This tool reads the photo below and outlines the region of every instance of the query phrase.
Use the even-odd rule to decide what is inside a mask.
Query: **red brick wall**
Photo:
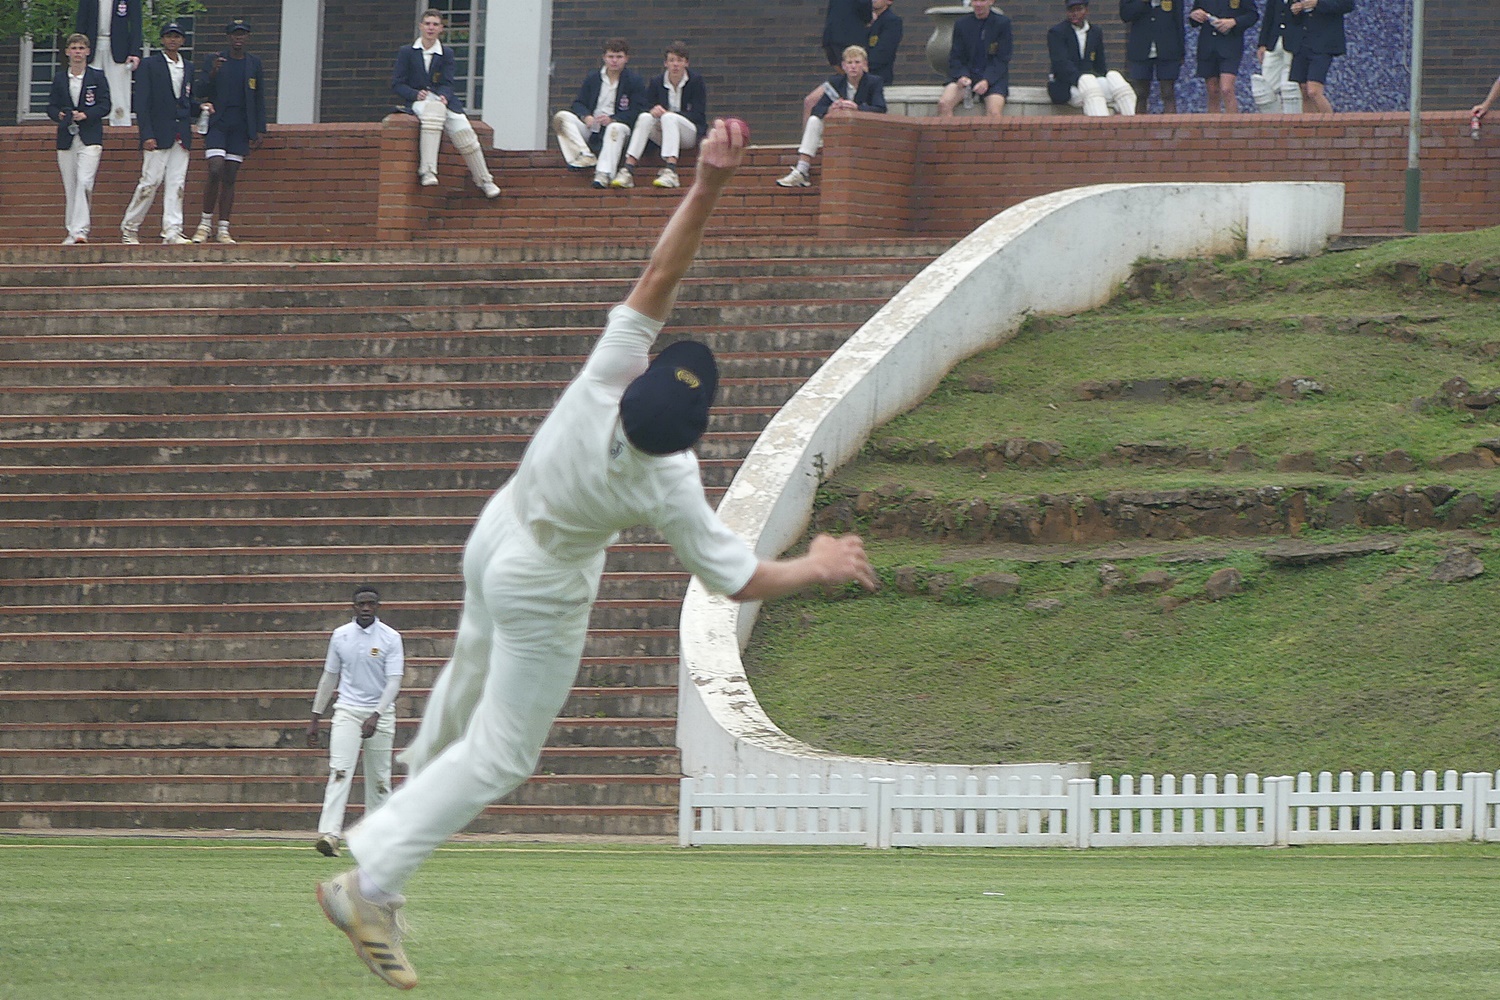
[[[253,151],[240,171],[232,226],[235,236],[251,240],[367,240],[375,237],[381,135],[377,125],[288,125],[276,128],[258,151]],[[53,125],[47,124],[0,129],[0,242],[58,242],[63,236],[63,193],[56,163]],[[92,208],[94,240],[118,242],[120,221],[138,180],[141,164],[135,127],[106,129],[105,149],[97,178]],[[196,227],[207,174],[200,148],[193,149],[184,208],[185,226],[189,232]],[[142,229],[142,242],[159,237],[161,193]]]
[[[1332,116],[1158,116],[1150,118],[1019,118],[981,124],[858,114],[830,121],[821,171],[820,230],[832,236],[866,236],[902,231],[926,235],[960,235],[1000,211],[1033,196],[1068,187],[1110,182],[1283,180],[1291,177],[1346,183],[1346,232],[1391,232],[1403,229],[1407,116],[1403,114],[1344,114]],[[1422,147],[1423,231],[1453,231],[1500,225],[1500,133],[1490,131],[1478,145],[1469,138],[1466,114],[1444,112],[1425,114]]]
[[[720,207],[715,230],[726,234],[851,237],[922,235],[958,237],[1012,204],[1061,188],[1104,182],[1277,180],[1293,176],[1346,183],[1346,232],[1396,232],[1404,221],[1405,115],[1349,114],[1326,117],[1218,116],[1088,119],[1080,117],[1006,119],[997,124],[859,115],[833,118],[812,189],[781,190],[771,183],[791,161],[785,150],[757,148]],[[423,238],[494,239],[599,234],[602,218],[620,238],[653,236],[681,194],[650,189],[655,160],[648,160],[642,186],[630,192],[592,190],[586,174],[561,169],[553,153],[487,153],[503,195],[487,203],[468,181],[463,164],[445,140],[439,162],[440,186],[422,189],[414,176],[417,124],[410,116],[393,115],[383,124],[280,126],[251,157],[240,174],[233,228],[237,236],[254,241],[360,241]],[[1422,229],[1451,232],[1500,224],[1500,132],[1473,144],[1461,112],[1425,115]],[[49,125],[0,129],[0,242],[54,242],[62,238],[62,192]],[[141,166],[133,129],[109,129],[94,201],[94,237],[112,243]],[[201,203],[205,174],[202,156],[195,151],[188,182],[186,217],[191,230]],[[159,201],[142,234],[156,238]]]

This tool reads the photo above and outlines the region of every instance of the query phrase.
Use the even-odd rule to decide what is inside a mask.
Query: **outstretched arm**
[[[1500,98],[1500,78],[1498,76],[1485,99],[1471,109],[1471,115],[1482,117],[1489,111]]]
[[[864,551],[862,540],[856,535],[833,536],[821,534],[813,539],[807,554],[796,558],[761,561],[748,583],[730,598],[736,601],[765,600],[787,595],[814,584],[837,585],[853,581],[871,591],[877,589],[878,581]]]
[[[667,223],[646,267],[625,301],[627,306],[653,319],[666,320],[673,306],[678,284],[692,263],[702,239],[705,228],[720,195],[743,160],[747,135],[718,118],[700,147],[694,184]]]

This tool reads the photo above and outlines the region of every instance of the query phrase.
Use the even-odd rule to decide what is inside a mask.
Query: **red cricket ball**
[[[750,129],[748,123],[741,118],[733,117],[725,119],[726,128],[730,130],[738,130],[741,135],[743,144],[748,145],[750,137]]]

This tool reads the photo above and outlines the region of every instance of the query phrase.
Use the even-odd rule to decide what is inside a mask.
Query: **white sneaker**
[[[190,241],[194,243],[199,244],[209,241],[212,235],[212,226],[210,222],[201,222]]]
[[[419,172],[419,184],[424,187],[437,186],[438,180],[434,172]]]
[[[575,169],[586,169],[597,165],[597,156],[589,152],[585,152],[576,159],[568,164]]]
[[[501,194],[501,188],[491,180],[486,182],[481,185],[481,189],[487,199],[494,199]]]
[[[625,189],[633,188],[634,184],[632,172],[628,167],[622,167],[617,172],[614,177],[610,182],[610,188]]]
[[[592,183],[592,187],[599,189],[607,188],[610,183],[610,177],[602,171],[596,171],[593,177]]]
[[[811,183],[810,176],[798,169],[794,168],[785,176],[779,179],[775,182],[777,185],[785,188],[802,187],[810,187]]]
[[[215,237],[215,242],[222,244],[235,244],[237,241],[231,237],[228,227],[221,227],[218,231]]]
[[[320,905],[329,920],[349,937],[359,958],[378,976],[389,984],[401,989],[411,989],[417,985],[417,977],[405,955],[401,940],[405,929],[396,911],[406,902],[400,895],[388,904],[382,905],[371,902],[360,891],[357,870],[351,870],[335,878],[318,884],[317,897]]]
[[[140,242],[138,231],[121,227],[121,243],[129,245],[138,245]]]
[[[67,246],[71,246],[83,242],[87,242],[72,234],[68,234],[60,245]]]
[[[660,170],[656,178],[653,182],[653,186],[660,188],[680,188],[680,181],[677,172],[672,167],[666,167]]]
[[[191,245],[193,241],[185,237],[180,233],[173,233],[163,236],[162,241],[162,245]]]

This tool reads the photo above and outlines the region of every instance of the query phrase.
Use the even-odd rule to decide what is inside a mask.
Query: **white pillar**
[[[483,120],[494,129],[494,148],[509,150],[543,150],[547,148],[549,84],[551,53],[552,0],[488,0],[486,13],[485,40],[486,81]]]
[[[282,0],[280,50],[276,120],[277,124],[305,124],[320,121],[320,109],[324,0]]]

